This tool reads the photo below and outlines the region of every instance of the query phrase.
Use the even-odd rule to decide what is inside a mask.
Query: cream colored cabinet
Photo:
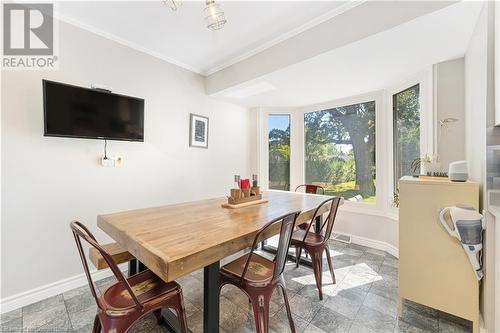
[[[429,177],[418,178],[404,177],[399,182],[399,304],[400,316],[402,309],[402,300],[407,299],[423,305],[469,320],[473,322],[473,332],[479,332],[479,284],[466,254],[458,240],[450,236],[439,222],[438,216],[441,209],[448,206],[465,205],[478,209],[479,199],[479,184],[472,182],[452,182],[444,179]]]

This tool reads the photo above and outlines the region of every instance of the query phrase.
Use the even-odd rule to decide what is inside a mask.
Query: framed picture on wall
[[[199,115],[190,113],[190,141],[189,143],[190,147],[208,148],[208,140],[209,122],[209,118]]]

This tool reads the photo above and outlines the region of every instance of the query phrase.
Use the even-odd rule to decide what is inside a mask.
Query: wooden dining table
[[[263,196],[269,202],[233,209],[220,206],[228,199],[220,198],[133,210],[97,216],[97,225],[145,266],[168,283],[204,267],[204,309],[203,322],[204,332],[219,332],[219,276],[220,260],[250,247],[258,231],[269,221],[290,212],[301,211],[296,224],[308,222],[319,205],[330,196],[278,191],[266,191]],[[176,329],[175,319],[167,318],[171,327]],[[280,232],[277,228],[267,236],[272,236]]]

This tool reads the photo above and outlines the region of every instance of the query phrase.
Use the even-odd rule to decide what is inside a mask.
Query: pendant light
[[[173,11],[177,11],[182,4],[182,0],[162,0],[163,4],[164,4]]]
[[[225,15],[221,8],[219,4],[216,4],[214,0],[206,0],[206,6],[204,10],[206,22],[207,22],[207,27],[212,30],[218,30],[222,29],[227,22]]]

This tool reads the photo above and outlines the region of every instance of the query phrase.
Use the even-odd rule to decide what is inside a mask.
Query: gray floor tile
[[[395,318],[373,309],[363,305],[360,309],[356,317],[355,322],[363,327],[367,327],[375,332],[393,332],[395,326],[396,320]]]
[[[391,316],[392,317],[396,318],[398,314],[398,306],[397,301],[380,296],[372,293],[368,293],[364,301],[364,305],[370,308]]]
[[[465,326],[453,321],[451,321],[447,319],[440,318],[439,321],[439,330],[438,328],[439,333],[467,333],[472,332],[472,325],[469,325]]]
[[[91,293],[83,293],[81,294],[68,299],[64,298],[64,302],[69,313],[75,313],[83,310],[88,308],[92,306],[96,306],[96,301],[94,297],[93,297]]]
[[[469,330],[472,330],[472,322],[468,320],[454,316],[453,315],[442,312],[438,312],[438,316],[440,324],[442,323],[440,322],[449,322],[453,324],[457,324]]]
[[[347,248],[355,249],[363,252],[367,251],[369,248],[365,246],[360,245],[352,243],[351,243],[347,245]]]
[[[220,326],[224,328],[228,332],[253,332],[253,318],[253,314],[249,309],[245,311],[245,310],[233,303],[228,299],[224,297],[220,297]]]
[[[396,323],[396,326],[394,332],[397,333],[426,333],[433,332],[427,330],[416,327],[408,323],[398,319]]]
[[[330,308],[323,307],[318,312],[311,322],[314,326],[326,332],[333,333],[337,333],[348,332],[352,324],[352,320],[336,312],[329,309]]]
[[[382,276],[382,279],[373,282],[369,291],[380,296],[390,299],[396,302],[398,298],[397,281],[394,277],[386,278]]]
[[[426,331],[434,332],[438,332],[438,321],[437,316],[430,315],[429,313],[417,312],[414,308],[407,306],[403,306],[403,312],[401,320],[411,325]]]
[[[285,310],[283,309],[277,313],[269,319],[269,333],[287,333],[291,332],[290,324]],[[308,322],[296,316],[292,316],[293,321],[295,329],[297,333],[302,333],[305,329],[308,324]]]
[[[349,288],[341,288],[342,286],[338,289],[337,295],[350,299],[355,302],[361,304],[362,304],[368,292],[362,288],[351,287]]]
[[[377,332],[370,329],[355,322],[356,323],[353,323],[349,331],[349,333],[375,333]]]
[[[355,318],[362,304],[362,300],[358,300],[346,297],[339,295],[328,298],[324,305],[326,307],[351,319]]]
[[[97,281],[96,280],[95,284],[98,289],[100,293],[103,293],[106,289],[112,285],[117,282],[117,281],[114,275]]]
[[[325,297],[321,301],[319,298],[319,293],[317,288],[315,284],[310,284],[305,286],[295,295],[299,295],[308,299],[314,302],[323,303],[326,301],[326,297]],[[334,296],[335,292],[331,290],[336,288],[333,286],[322,287],[324,297],[331,293]]]
[[[392,276],[397,278],[398,274],[398,268],[391,265],[388,265],[384,263],[383,262],[379,269],[379,273]]]
[[[133,333],[170,333],[168,329],[163,325],[158,325],[154,316],[155,315],[149,314],[143,318],[133,326],[133,328],[128,332]]]
[[[408,308],[413,310],[418,313],[434,318],[438,318],[439,314],[439,311],[421,304],[408,300],[404,300],[404,308]],[[443,317],[447,315],[443,313]],[[452,318],[454,316],[448,315]]]
[[[187,316],[187,321],[189,329],[194,333],[203,333],[203,314],[201,311],[197,311],[189,316]]]
[[[304,333],[328,333],[310,323],[306,328],[305,327]]]
[[[370,248],[366,248],[366,253],[368,253],[383,257],[385,258],[387,253],[384,251],[376,249]]]
[[[38,302],[23,308],[23,328],[28,329],[53,330],[63,331],[71,330],[71,323],[61,294],[48,299]]]
[[[90,294],[91,296],[91,291],[88,285],[87,284],[83,286],[78,288],[73,289],[63,293],[62,295],[63,295],[64,300],[67,300],[77,296],[85,295],[86,294]],[[97,292],[99,291],[97,290],[96,290]]]
[[[82,327],[78,329],[75,329],[74,328],[73,333],[88,333],[92,332],[93,326],[93,324],[89,324],[89,325]]]
[[[0,332],[7,332],[11,333],[16,332],[21,332],[23,328],[22,322],[22,318],[20,317],[10,320],[11,321],[6,321],[0,324]]]
[[[295,297],[290,300],[290,304],[291,310],[295,317],[299,317],[304,320],[309,322],[322,307],[321,303],[315,300],[314,301],[308,298],[304,297],[300,295],[296,295]]]
[[[391,266],[397,268],[398,268],[399,263],[397,259],[391,256],[385,256],[383,263],[385,265]]]
[[[347,245],[348,244],[337,241],[333,240],[329,240],[328,243],[328,247],[329,245],[330,250],[333,250],[341,252]]]
[[[361,257],[364,253],[364,251],[354,248],[350,247],[344,247],[346,248],[342,249],[342,253],[346,255],[357,257]]]
[[[185,298],[182,300],[184,301],[184,305],[186,313],[186,316],[189,316],[193,314],[198,311],[203,310],[195,306],[192,302]]]
[[[84,309],[77,312],[68,312],[72,328],[75,330],[79,329],[93,323],[95,317],[97,313],[97,305],[94,304]]]
[[[12,321],[12,320],[21,318],[22,316],[22,309],[17,309],[3,314],[1,314],[0,319],[0,324],[1,324]]]

